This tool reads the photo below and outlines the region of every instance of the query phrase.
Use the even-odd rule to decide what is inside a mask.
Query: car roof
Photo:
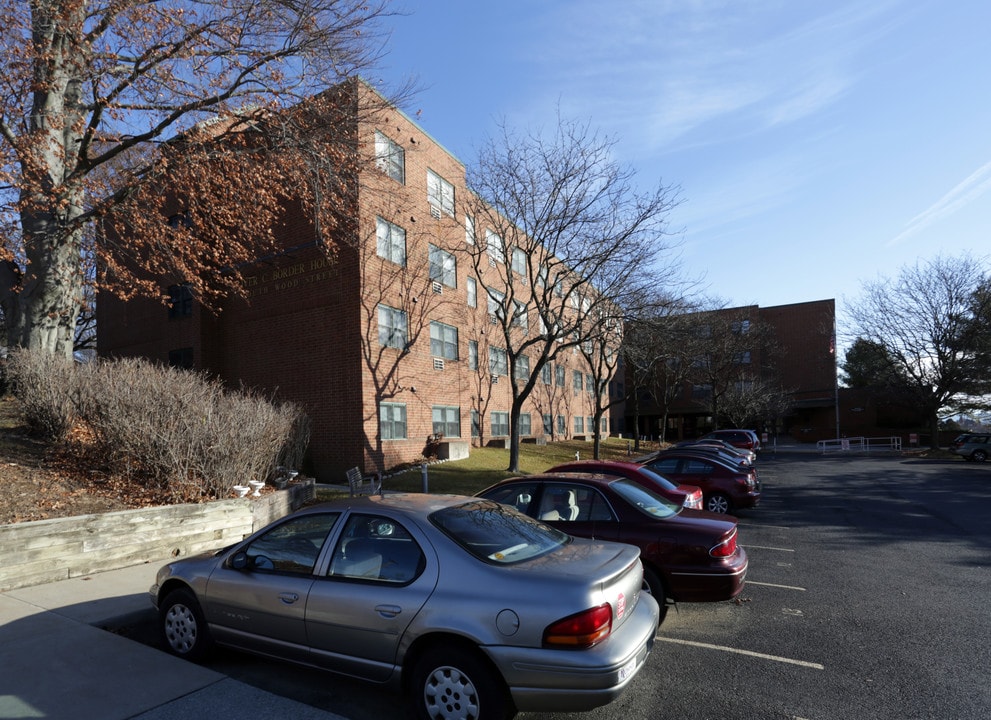
[[[478,502],[479,498],[470,496],[450,494],[406,493],[386,493],[388,494],[335,499],[309,506],[298,513],[319,512],[330,509],[339,510],[345,509],[364,510],[387,508],[410,514],[427,515],[441,509],[463,505],[470,502]]]
[[[738,466],[731,462],[725,460],[716,454],[697,451],[679,449],[668,451],[660,452],[645,462],[651,462],[671,457],[692,459],[708,461],[735,472],[739,472],[741,467],[748,467],[743,465]]]

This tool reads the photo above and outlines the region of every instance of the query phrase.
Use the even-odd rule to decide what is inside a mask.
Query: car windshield
[[[430,521],[474,556],[484,561],[505,564],[520,562],[548,553],[570,542],[570,536],[525,515],[511,507],[487,500],[479,500],[433,512],[430,516]]]
[[[657,519],[668,518],[678,514],[682,508],[678,505],[631,481],[622,479],[611,483],[611,488],[634,507],[645,515]]]

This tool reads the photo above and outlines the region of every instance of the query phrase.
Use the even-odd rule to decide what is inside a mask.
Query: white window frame
[[[455,256],[451,253],[433,244],[429,244],[429,275],[432,280],[440,281],[444,285],[453,288],[457,288],[457,269]]]
[[[408,343],[408,321],[406,312],[383,304],[378,304],[378,318],[379,326],[378,330],[379,342],[382,346],[405,350]]]
[[[377,167],[388,176],[400,183],[405,184],[405,151],[401,146],[379,130],[375,130],[375,154]]]
[[[407,440],[408,430],[406,408],[405,403],[381,402],[379,406],[379,416],[381,440]]]
[[[427,189],[428,203],[437,208],[443,213],[452,217],[455,217],[455,191],[454,186],[440,175],[429,169],[427,171]]]
[[[430,347],[432,356],[452,360],[458,360],[458,328],[436,321],[431,321],[430,326]]]
[[[406,233],[405,229],[380,217],[376,217],[377,255],[402,267],[406,267]]]

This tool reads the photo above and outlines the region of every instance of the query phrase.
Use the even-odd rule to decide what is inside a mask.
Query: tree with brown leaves
[[[271,246],[273,225],[284,216],[287,202],[306,214],[329,249],[338,211],[350,191],[342,180],[356,157],[353,138],[340,135],[335,117],[321,112],[341,98],[320,96],[348,91],[344,81],[371,67],[381,50],[376,21],[388,14],[386,0],[253,0],[0,0],[0,239],[0,297],[10,344],[71,355],[76,318],[86,306],[86,281],[122,295],[162,292],[151,276],[170,276],[187,283],[200,299],[244,290],[238,267]],[[94,245],[97,238],[108,245],[97,266]]]

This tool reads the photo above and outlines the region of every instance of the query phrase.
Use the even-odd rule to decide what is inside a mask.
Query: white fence
[[[817,447],[820,453],[824,454],[834,452],[858,452],[869,453],[873,450],[898,451],[902,450],[902,439],[898,436],[876,438],[855,437],[825,440],[817,441]]]

